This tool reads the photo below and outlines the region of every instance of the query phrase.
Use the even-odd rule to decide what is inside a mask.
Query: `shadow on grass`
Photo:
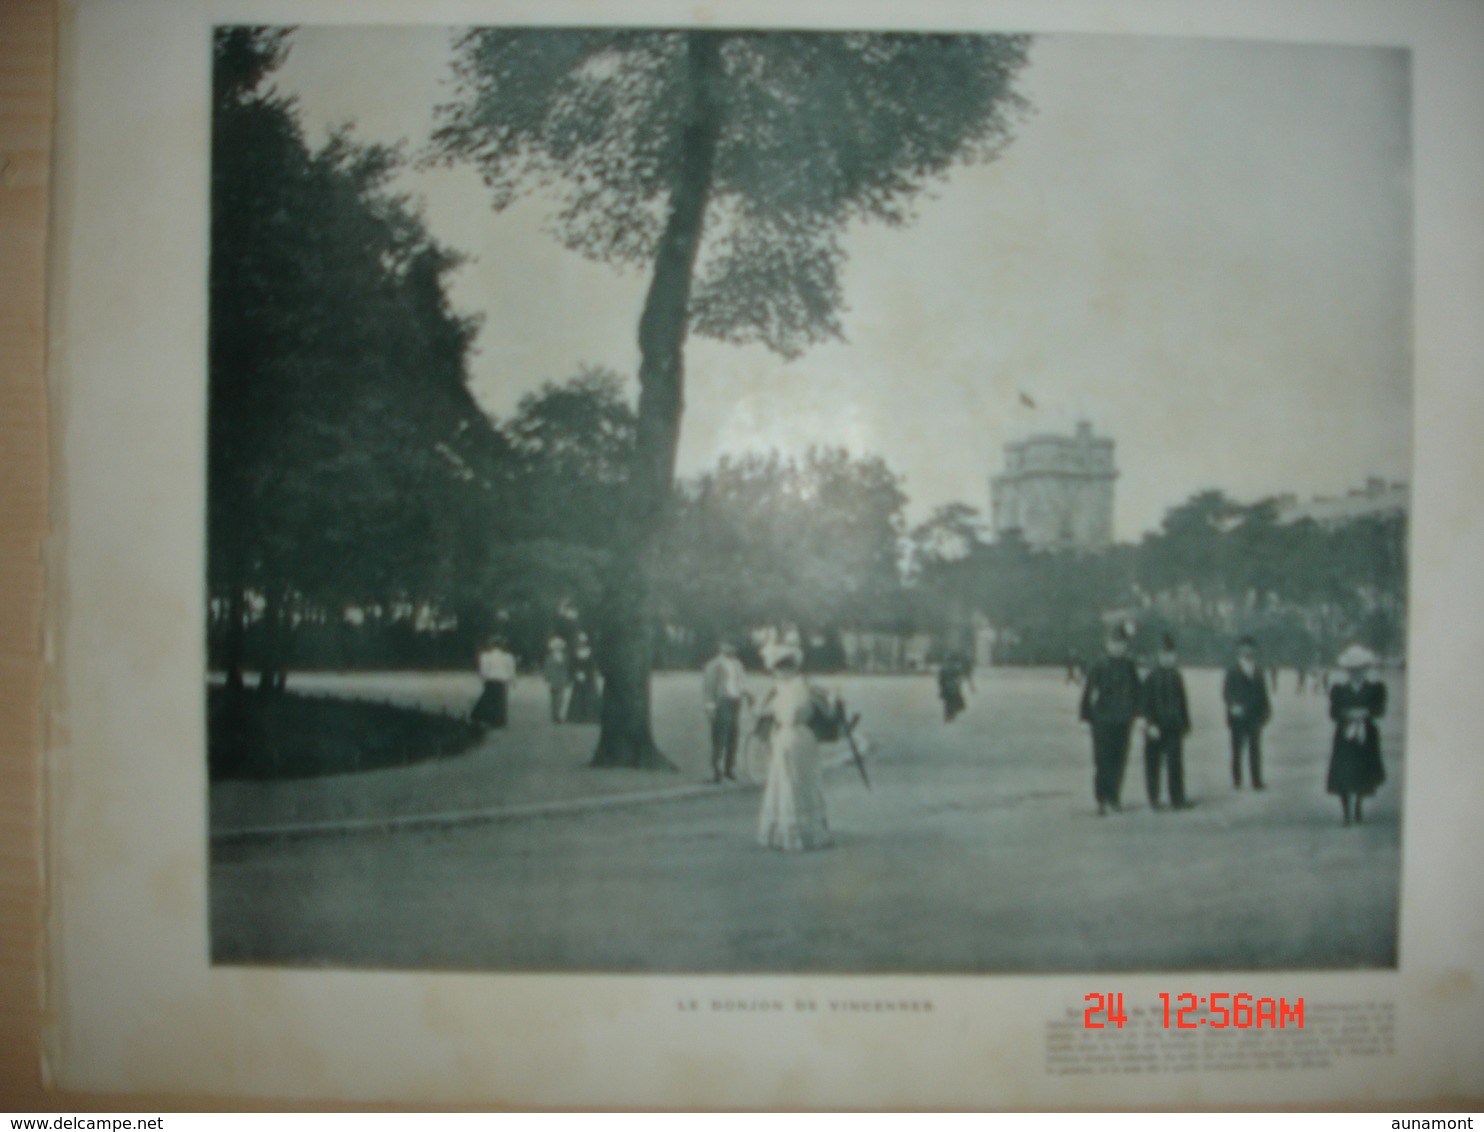
[[[208,766],[212,781],[315,777],[399,766],[461,754],[481,738],[482,728],[469,722],[409,708],[349,699],[307,697],[284,692],[263,696],[249,690],[235,693],[216,687],[208,688]]]

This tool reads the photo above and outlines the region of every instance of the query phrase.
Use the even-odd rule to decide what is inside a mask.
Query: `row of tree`
[[[315,151],[303,139],[296,106],[268,82],[288,49],[286,31],[228,27],[215,40],[209,350],[208,583],[224,632],[223,663],[234,682],[245,659],[245,630],[251,620],[261,626],[257,663],[269,687],[280,681],[286,643],[283,631],[317,603],[363,603],[442,589],[471,566],[471,523],[482,501],[467,488],[493,440],[464,383],[464,361],[477,324],[449,310],[443,284],[460,257],[432,240],[412,206],[386,187],[402,158],[393,149],[355,144],[344,130]]]
[[[1328,526],[1309,519],[1282,522],[1274,500],[1245,505],[1208,490],[1169,510],[1160,527],[1137,544],[1116,545],[1096,554],[1034,551],[1014,536],[987,543],[980,539],[972,511],[959,503],[943,508],[914,533],[918,569],[916,586],[933,594],[918,606],[936,612],[939,633],[979,613],[997,632],[997,657],[1012,663],[1057,663],[1075,655],[1090,659],[1110,618],[1131,620],[1153,633],[1174,632],[1188,660],[1212,662],[1226,658],[1234,638],[1247,633],[1260,638],[1271,661],[1296,666],[1326,664],[1343,644],[1359,638],[1385,654],[1399,655],[1405,639],[1406,519],[1401,513],[1378,514]]]
[[[1011,663],[1054,663],[1095,650],[1109,615],[1128,616],[1152,630],[1175,630],[1190,660],[1218,660],[1238,633],[1258,633],[1275,661],[1313,664],[1356,635],[1385,652],[1400,651],[1404,626],[1405,524],[1401,516],[1377,516],[1327,528],[1310,521],[1280,522],[1272,503],[1241,505],[1216,492],[1202,493],[1169,511],[1159,532],[1096,554],[1034,550],[1013,535],[988,542],[973,507],[952,503],[909,532],[903,481],[880,459],[820,447],[798,458],[756,454],[722,459],[714,470],[678,484],[658,553],[649,566],[659,661],[692,664],[720,634],[743,635],[760,625],[797,625],[822,657],[837,655],[841,630],[932,635],[940,651],[970,648],[976,627],[993,627],[996,659]],[[617,509],[635,436],[635,416],[616,375],[593,370],[525,396],[509,421],[483,420],[479,480],[452,472],[422,505],[446,511],[462,499],[465,522],[481,523],[478,543],[418,544],[428,568],[375,591],[347,573],[340,586],[311,588],[288,575],[280,583],[292,595],[292,661],[303,666],[456,667],[468,663],[483,636],[497,629],[528,664],[537,663],[551,633],[593,632],[616,537]],[[348,507],[336,523],[309,526],[281,514],[278,527],[311,560],[351,536],[356,514]],[[265,654],[281,624],[259,600],[258,615],[246,618],[252,654]],[[363,531],[365,553],[379,555],[389,550]],[[458,536],[457,516],[446,513],[441,524]]]
[[[497,628],[533,659],[550,631],[583,627],[593,636],[606,685],[596,764],[663,765],[650,729],[649,679],[660,644],[788,621],[816,640],[848,628],[961,638],[979,623],[993,624],[1013,660],[1059,659],[1121,605],[1214,631],[1263,617],[1296,617],[1310,635],[1346,632],[1367,615],[1400,632],[1403,534],[1395,523],[1326,530],[1204,495],[1175,511],[1152,540],[1093,556],[1039,554],[1013,540],[983,541],[970,508],[954,504],[909,533],[901,480],[880,460],[821,448],[799,458],[740,456],[689,482],[675,483],[688,333],[762,343],[787,356],[839,332],[841,231],[860,220],[903,225],[923,191],[961,162],[994,158],[1025,105],[1013,88],[1030,46],[1027,37],[541,29],[473,31],[454,47],[456,91],[424,156],[476,165],[499,208],[530,191],[558,201],[551,227],[572,250],[605,262],[646,265],[651,281],[638,324],[638,400],[631,402],[619,377],[596,369],[529,394],[505,422],[487,417],[469,394],[467,361],[478,321],[450,308],[446,283],[461,256],[432,237],[413,203],[392,188],[403,152],[356,142],[346,128],[315,149],[304,138],[296,105],[272,86],[291,33],[228,27],[216,33],[213,122],[208,549],[212,657],[236,689],[250,664],[271,693],[290,662],[449,663]]]
[[[962,162],[992,159],[1010,139],[1012,119],[1026,106],[1013,87],[1030,45],[1026,36],[767,33],[743,31],[480,29],[460,38],[454,52],[455,93],[432,140],[432,155],[477,166],[498,209],[528,192],[556,202],[551,227],[569,248],[603,262],[644,266],[651,280],[638,322],[639,394],[593,613],[606,689],[596,764],[666,765],[653,740],[649,709],[656,565],[667,528],[684,397],[684,347],[691,330],[729,341],[758,341],[785,355],[839,333],[841,234],[851,222],[905,223],[922,192]],[[282,631],[306,613],[289,607],[357,581],[367,597],[375,590],[456,589],[458,578],[519,579],[520,545],[539,543],[515,514],[526,500],[479,463],[511,442],[507,432],[489,436],[469,402],[462,372],[473,324],[446,309],[440,280],[457,259],[430,239],[412,209],[385,189],[399,155],[338,137],[318,152],[306,148],[291,104],[265,83],[287,48],[282,32],[227,27],[216,38],[213,168],[210,531],[210,586],[225,629],[229,683],[240,668],[250,618],[266,624],[268,688],[283,668]],[[547,554],[583,574],[589,537]]]
[[[315,149],[304,139],[297,106],[271,83],[289,48],[289,31],[234,27],[220,30],[215,39],[209,366],[208,568],[212,661],[236,688],[247,665],[262,672],[262,689],[280,688],[287,664],[420,660],[463,663],[479,636],[500,623],[533,647],[556,607],[575,601],[590,609],[601,589],[635,437],[635,417],[614,375],[593,371],[527,395],[509,421],[496,423],[476,404],[467,387],[467,358],[479,322],[450,308],[446,281],[462,258],[433,239],[412,203],[389,188],[405,157],[397,150],[355,142],[346,128]],[[457,632],[462,642],[430,641]]]

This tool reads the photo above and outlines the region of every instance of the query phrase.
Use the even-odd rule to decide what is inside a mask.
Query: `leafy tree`
[[[1405,519],[1399,515],[1379,515],[1322,525],[1310,519],[1282,522],[1275,500],[1241,503],[1217,491],[1203,491],[1167,511],[1160,530],[1137,546],[1117,545],[1096,553],[1031,549],[1015,532],[986,545],[977,540],[972,508],[948,504],[913,531],[913,617],[918,627],[951,637],[972,613],[982,613],[1012,644],[1000,656],[1020,663],[1060,662],[1072,650],[1086,655],[1098,647],[1104,616],[1116,610],[1130,611],[1140,623],[1141,648],[1152,648],[1160,629],[1176,631],[1187,661],[1224,660],[1237,633],[1254,633],[1274,663],[1311,664],[1323,660],[1349,639],[1360,639],[1387,654],[1401,650],[1405,626]]]
[[[526,395],[518,404],[516,415],[502,426],[516,463],[524,530],[606,548],[616,535],[615,519],[633,455],[636,426],[634,411],[622,394],[621,379],[607,370],[588,368],[564,384],[546,383],[539,392]]]
[[[1025,36],[830,34],[728,31],[487,29],[470,32],[458,41],[458,92],[433,140],[442,157],[475,162],[500,209],[525,192],[560,193],[553,226],[566,246],[600,261],[646,267],[650,282],[638,326],[640,357],[636,443],[603,603],[599,653],[607,684],[595,765],[669,765],[654,743],[650,721],[651,595],[648,580],[671,497],[684,396],[683,348],[690,330],[728,341],[761,342],[786,356],[840,332],[842,231],[858,219],[904,225],[919,194],[958,162],[992,158],[1009,139],[1011,117],[1025,105],[1012,88],[1029,46]]]
[[[888,620],[901,605],[900,552],[906,498],[896,475],[877,457],[852,458],[842,449],[813,449],[801,459],[784,459],[776,453],[722,459],[715,470],[681,486],[674,521],[664,543],[659,588],[666,618],[692,627],[702,640],[763,625],[791,623],[808,631],[870,626]]]
[[[918,570],[965,560],[982,548],[978,510],[964,503],[956,501],[937,507],[926,521],[914,528],[911,534],[914,567]]]
[[[1009,655],[1021,663],[1061,663],[1072,650],[1084,654],[1097,645],[1105,612],[1127,606],[1132,596],[1133,570],[1126,549],[1115,546],[1093,554],[1067,550],[1033,549],[1017,535],[1001,538],[980,552],[965,566],[978,572],[980,608],[998,630],[1009,630],[1008,639],[1017,642]]]
[[[908,565],[910,611],[907,618],[915,628],[935,634],[942,641],[952,641],[958,650],[968,649],[974,612],[985,612],[984,576],[986,561],[995,554],[981,538],[978,510],[958,501],[936,507],[928,519],[910,532],[910,561]]]
[[[1159,533],[1146,537],[1138,552],[1138,580],[1142,589],[1175,621],[1213,631],[1213,649],[1224,650],[1235,632],[1260,634],[1271,656],[1291,663],[1314,664],[1351,637],[1359,636],[1383,651],[1399,650],[1404,626],[1406,521],[1400,515],[1362,517],[1324,525],[1307,518],[1284,523],[1273,500],[1241,505],[1215,492],[1204,492],[1170,510]]]
[[[615,374],[590,367],[562,385],[550,382],[520,400],[515,415],[498,427],[510,454],[506,514],[495,539],[486,528],[481,587],[485,606],[505,610],[512,620],[512,642],[523,655],[537,657],[554,627],[557,609],[568,607],[587,612],[599,603],[617,532],[619,511],[634,444],[635,416]]]
[[[315,152],[304,143],[293,101],[277,93],[268,80],[289,49],[289,32],[231,26],[216,33],[213,110],[209,366],[208,575],[226,633],[225,660],[231,684],[240,685],[246,627],[257,604],[264,689],[280,685],[288,627],[320,605],[429,597],[466,569],[468,546],[459,533],[486,504],[474,488],[498,454],[496,438],[465,387],[465,358],[476,324],[449,310],[443,284],[459,258],[431,239],[410,204],[387,188],[400,158],[389,148],[357,145],[343,129]]]

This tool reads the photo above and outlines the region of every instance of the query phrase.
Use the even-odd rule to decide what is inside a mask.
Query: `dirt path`
[[[850,770],[833,771],[826,784],[837,846],[821,853],[785,857],[752,846],[757,794],[733,790],[678,802],[500,825],[217,847],[212,874],[213,937],[218,961],[432,968],[724,971],[1025,971],[1309,968],[1389,965],[1395,961],[1402,777],[1400,688],[1384,735],[1389,780],[1361,828],[1341,829],[1337,804],[1322,791],[1328,729],[1321,700],[1282,692],[1268,739],[1269,788],[1263,795],[1231,790],[1212,672],[1189,677],[1198,729],[1186,755],[1195,810],[1151,811],[1143,801],[1138,751],[1131,761],[1123,814],[1099,819],[1092,810],[1086,737],[1071,715],[1072,691],[1050,674],[1011,672],[986,679],[967,716],[944,728],[928,679],[857,679],[845,689],[866,713],[878,746],[869,793]],[[671,680],[657,694],[668,727],[683,728],[688,686]]]

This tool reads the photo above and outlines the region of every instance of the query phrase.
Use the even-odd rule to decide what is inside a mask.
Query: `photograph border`
[[[1484,347],[1473,313],[1484,308],[1484,229],[1474,190],[1483,180],[1482,10],[1451,4],[1109,3],[870,4],[839,11],[774,4],[714,3],[704,18],[765,26],[873,26],[1190,35],[1409,46],[1413,53],[1415,215],[1414,487],[1400,966],[1396,972],[1092,976],[627,976],[398,973],[210,967],[206,939],[205,761],[202,754],[205,276],[211,25],[223,23],[673,23],[696,15],[679,3],[280,2],[77,1],[63,21],[50,319],[55,538],[48,549],[49,720],[45,760],[48,921],[46,1075],[67,1089],[256,1095],[378,1102],[677,1108],[1211,1107],[1252,1102],[1253,1073],[1059,1079],[1044,1072],[1045,1031],[1092,990],[1117,988],[1133,1000],[1205,984],[1319,1002],[1395,1002],[1399,1018],[1395,1056],[1260,1076],[1265,1101],[1291,1105],[1484,1095],[1484,910],[1467,897],[1484,845],[1467,800],[1484,796],[1484,770],[1470,752],[1484,720],[1469,674],[1482,638],[1474,566],[1484,555],[1484,462],[1472,449]],[[717,999],[931,1001],[927,1012],[677,1012],[677,1002]]]

